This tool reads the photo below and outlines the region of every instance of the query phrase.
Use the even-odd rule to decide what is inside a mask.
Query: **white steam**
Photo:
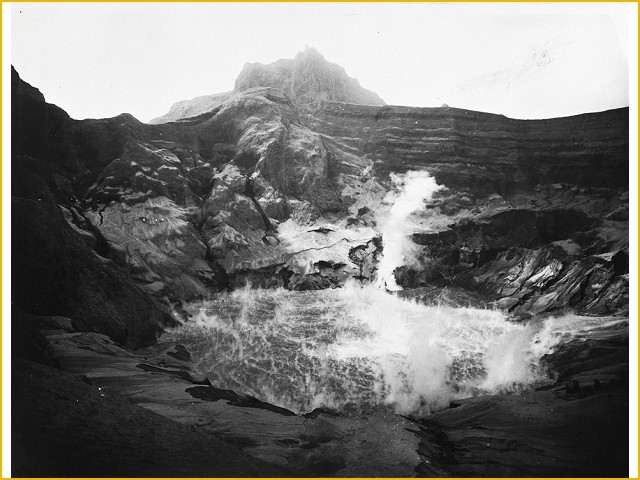
[[[392,291],[403,289],[397,284],[394,272],[397,267],[402,266],[411,243],[408,237],[412,232],[414,224],[411,220],[412,214],[424,207],[424,203],[432,198],[433,194],[442,188],[428,172],[422,171],[410,171],[405,174],[391,174],[391,179],[395,186],[395,190],[389,192],[383,201],[393,204],[388,212],[378,216],[378,222],[381,227],[383,246],[383,257],[379,264],[377,286]]]
[[[306,412],[318,407],[327,407],[346,412],[359,412],[386,406],[401,413],[427,412],[446,407],[452,399],[484,394],[520,391],[549,381],[539,362],[541,357],[552,350],[562,337],[552,324],[523,325],[510,323],[503,312],[483,309],[426,306],[388,294],[372,285],[364,286],[350,283],[343,289],[306,292],[291,292],[283,290],[241,290],[201,303],[194,303],[188,308],[194,317],[183,326],[167,334],[166,339],[183,343],[193,353],[198,369],[209,377],[214,385],[246,393],[298,412]],[[572,332],[577,321],[562,327],[560,332]]]

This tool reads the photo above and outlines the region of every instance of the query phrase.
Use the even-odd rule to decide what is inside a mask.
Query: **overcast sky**
[[[330,61],[340,64],[367,89],[377,92],[388,104],[422,106],[450,106],[499,113],[516,118],[546,118],[608,109],[628,105],[628,4],[576,4],[280,3],[275,4],[255,3],[103,3],[13,3],[11,19],[11,61],[23,79],[40,89],[48,102],[57,104],[75,118],[101,118],[128,112],[144,122],[161,115],[176,101],[230,90],[245,62],[269,63],[280,58],[291,58],[306,45],[314,46]]]

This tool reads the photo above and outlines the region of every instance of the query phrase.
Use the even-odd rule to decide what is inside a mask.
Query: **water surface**
[[[342,289],[301,292],[243,289],[187,306],[192,318],[183,325],[165,334],[164,340],[182,342],[193,354],[197,369],[208,376],[214,385],[248,394],[299,413],[323,407],[350,413],[364,413],[383,408],[403,413],[423,413],[447,406],[452,399],[485,394],[517,392],[552,382],[550,375],[540,364],[540,359],[559,343],[575,337],[598,337],[625,326],[625,320],[569,315],[528,324],[510,322],[502,311],[481,309],[427,306],[403,299],[374,287],[351,284]]]

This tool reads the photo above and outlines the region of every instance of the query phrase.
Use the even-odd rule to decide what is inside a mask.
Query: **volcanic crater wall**
[[[628,108],[548,120],[512,120],[503,116],[452,108],[416,108],[335,102],[327,91],[314,97],[313,103],[271,85],[247,88],[217,97],[213,108],[194,116],[148,126],[126,113],[110,119],[77,121],[51,103],[12,71],[12,161],[16,172],[26,170],[41,180],[61,208],[73,236],[101,258],[90,269],[105,261],[160,304],[183,301],[242,284],[243,279],[258,278],[266,285],[280,284],[294,288],[325,288],[341,284],[350,276],[372,280],[382,244],[377,237],[376,210],[391,186],[389,174],[425,169],[447,188],[428,207],[428,214],[440,219],[439,231],[461,221],[482,222],[498,212],[515,208],[523,210],[557,209],[565,202],[594,218],[610,216],[583,236],[588,254],[600,254],[624,247],[625,212],[614,212],[628,187]],[[486,247],[463,240],[446,247],[459,261],[434,275],[434,265],[448,265],[446,258],[432,258],[436,249],[425,245],[405,286],[420,286],[482,265],[465,260],[474,256],[492,261],[500,251],[485,256]],[[325,88],[322,79],[347,78],[343,70],[328,67],[312,52],[286,67],[299,77],[273,77],[280,83],[291,80],[305,91]],[[15,264],[26,268],[15,290],[36,291],[38,273],[18,256]],[[356,250],[368,251],[367,265],[354,260]],[[27,311],[34,306],[22,299],[19,306]],[[21,189],[13,188],[14,197],[22,197]],[[74,306],[68,305],[61,312],[74,312]],[[192,112],[187,103],[181,111]],[[504,249],[521,246],[503,244]]]
[[[379,107],[328,102],[311,118],[310,127],[329,138],[329,150],[338,154],[342,150],[372,159],[380,176],[390,172],[402,172],[415,169],[428,169],[441,185],[483,193],[511,194],[519,190],[530,190],[538,184],[568,183],[584,186],[628,189],[628,108],[623,108],[599,113],[544,120],[517,120],[498,115],[453,108],[415,108],[392,106]]]

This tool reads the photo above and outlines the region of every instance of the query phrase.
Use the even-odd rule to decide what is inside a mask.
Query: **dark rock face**
[[[13,173],[21,182],[15,182],[12,191],[12,301],[14,306],[25,312],[38,315],[62,315],[72,317],[76,328],[104,333],[127,346],[137,346],[153,343],[163,327],[174,323],[164,310],[144,293],[120,267],[88,246],[83,239],[66,221],[46,184],[36,176],[28,172],[17,169]]]
[[[339,150],[346,147],[358,156],[366,156],[374,161],[379,174],[426,169],[442,184],[457,191],[469,191],[478,194],[491,194],[510,195],[520,190],[531,190],[537,185],[564,183],[581,186],[598,187],[628,188],[628,109],[624,108],[593,114],[546,120],[514,120],[503,116],[452,108],[416,108],[389,106],[381,107],[352,105],[328,102],[314,117],[311,125],[314,130],[336,139],[327,143]]]
[[[470,399],[456,408],[447,410],[421,421],[419,430],[422,441],[419,451],[429,462],[424,462],[418,469],[420,476],[520,477],[525,476],[542,477],[625,476],[628,468],[627,450],[628,446],[628,403],[623,390],[613,389],[591,395],[574,395],[558,400],[552,391],[541,391],[519,396],[508,395],[484,398]]]
[[[500,306],[508,306],[508,310],[522,316],[531,316],[541,313],[557,312],[570,309],[587,314],[623,314],[628,312],[628,276],[616,274],[609,259],[610,255],[593,256],[572,260],[557,252],[545,250],[531,251],[517,251],[509,250],[494,264],[478,271],[477,276],[471,280],[473,286],[495,298],[500,298]],[[521,271],[519,276],[514,271],[521,270],[524,263],[524,269],[531,268],[530,272]],[[511,259],[505,259],[511,255]]]
[[[124,477],[155,477],[165,475],[180,477],[208,477],[219,475],[230,477],[281,477],[286,473],[273,465],[258,460],[242,452],[236,447],[220,440],[217,436],[171,420],[148,409],[135,405],[127,398],[113,394],[106,388],[100,388],[85,376],[75,375],[21,359],[13,361],[12,390],[12,475],[20,477],[70,476],[87,478],[99,476]]]
[[[544,363],[557,374],[557,382],[553,386],[517,395],[499,395],[461,400],[450,408],[418,421],[418,434],[421,439],[419,451],[425,460],[417,469],[419,474],[426,476],[538,476],[625,476],[628,468],[629,402],[628,376],[629,366],[628,322],[618,320],[608,327],[603,325],[589,338],[574,338],[543,358]]]
[[[452,224],[449,229],[433,233],[416,233],[411,237],[417,245],[421,263],[400,268],[396,272],[399,283],[407,287],[423,287],[431,284],[455,286],[479,294],[487,300],[519,317],[533,316],[541,313],[560,312],[568,309],[591,314],[624,314],[628,309],[628,277],[626,273],[628,230],[628,222],[588,216],[584,209],[548,208],[543,210],[510,209],[487,215],[480,215]],[[602,206],[604,213],[618,206],[617,198]]]

